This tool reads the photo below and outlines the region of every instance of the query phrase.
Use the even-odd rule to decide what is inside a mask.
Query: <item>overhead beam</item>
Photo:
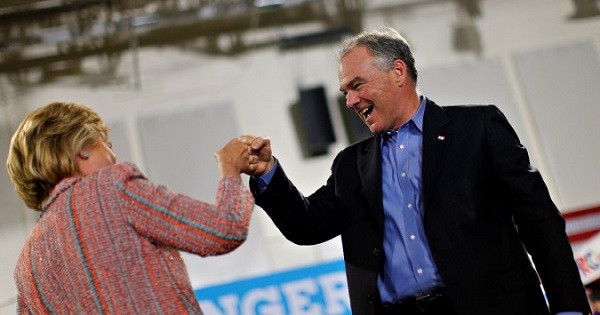
[[[126,31],[115,34],[109,34],[103,37],[89,38],[95,43],[100,41],[101,45],[85,45],[73,46],[68,52],[52,53],[40,56],[17,55],[10,59],[4,58],[0,64],[0,73],[21,71],[28,68],[39,67],[46,64],[75,59],[80,59],[96,55],[119,53],[129,49],[133,35],[139,47],[160,46],[174,45],[194,40],[199,38],[247,31],[253,28],[261,28],[278,27],[314,21],[327,21],[328,17],[321,10],[316,10],[314,6],[306,4],[294,7],[293,11],[284,7],[274,7],[260,10],[260,12],[249,12],[227,17],[220,17],[203,20],[190,15],[186,16],[182,14],[158,21],[156,25],[134,29],[133,34]],[[258,16],[258,24],[253,24]]]

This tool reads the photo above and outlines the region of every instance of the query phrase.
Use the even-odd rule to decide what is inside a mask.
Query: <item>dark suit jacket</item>
[[[424,204],[424,224],[433,257],[454,304],[460,315],[525,315],[548,314],[539,279],[543,283],[552,313],[563,311],[580,311],[588,315],[589,307],[565,232],[565,222],[551,199],[540,174],[531,166],[526,150],[520,143],[513,129],[500,111],[494,106],[456,106],[440,107],[429,100],[424,115],[422,165],[422,189]],[[317,244],[341,235],[352,311],[354,315],[374,314],[379,297],[375,281],[383,265],[383,219],[380,135],[349,146],[339,153],[333,163],[327,184],[305,198],[286,176],[280,164],[266,191],[256,195],[256,182],[250,180],[257,204],[264,209],[287,239],[301,245]],[[529,252],[533,260],[535,269],[527,256]]]

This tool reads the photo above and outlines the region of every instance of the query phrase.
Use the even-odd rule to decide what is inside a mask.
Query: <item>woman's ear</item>
[[[84,160],[85,160],[89,159],[90,155],[89,151],[84,150],[79,152],[79,157]]]

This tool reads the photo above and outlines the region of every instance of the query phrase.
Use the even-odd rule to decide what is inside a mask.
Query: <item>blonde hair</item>
[[[108,140],[109,130],[95,111],[84,105],[65,102],[54,102],[39,108],[29,113],[19,125],[11,140],[7,162],[7,170],[18,194],[29,208],[42,212],[43,205],[55,185],[65,178],[73,176],[79,171],[76,161],[77,154],[86,147],[94,145],[99,139]]]

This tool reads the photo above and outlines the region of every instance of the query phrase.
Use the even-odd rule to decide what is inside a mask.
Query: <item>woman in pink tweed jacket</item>
[[[254,199],[240,178],[240,172],[254,171],[256,157],[248,155],[247,146],[235,138],[215,154],[221,174],[215,205],[169,191],[166,187],[152,183],[131,163],[117,164],[108,139],[110,132],[97,113],[84,105],[58,102],[42,107],[30,113],[19,126],[12,139],[7,164],[7,169],[18,193],[28,207],[41,211],[41,216],[27,239],[17,264],[15,278],[18,290],[18,313],[23,314],[203,314],[194,294],[179,250],[205,256],[226,254],[245,242]]]

